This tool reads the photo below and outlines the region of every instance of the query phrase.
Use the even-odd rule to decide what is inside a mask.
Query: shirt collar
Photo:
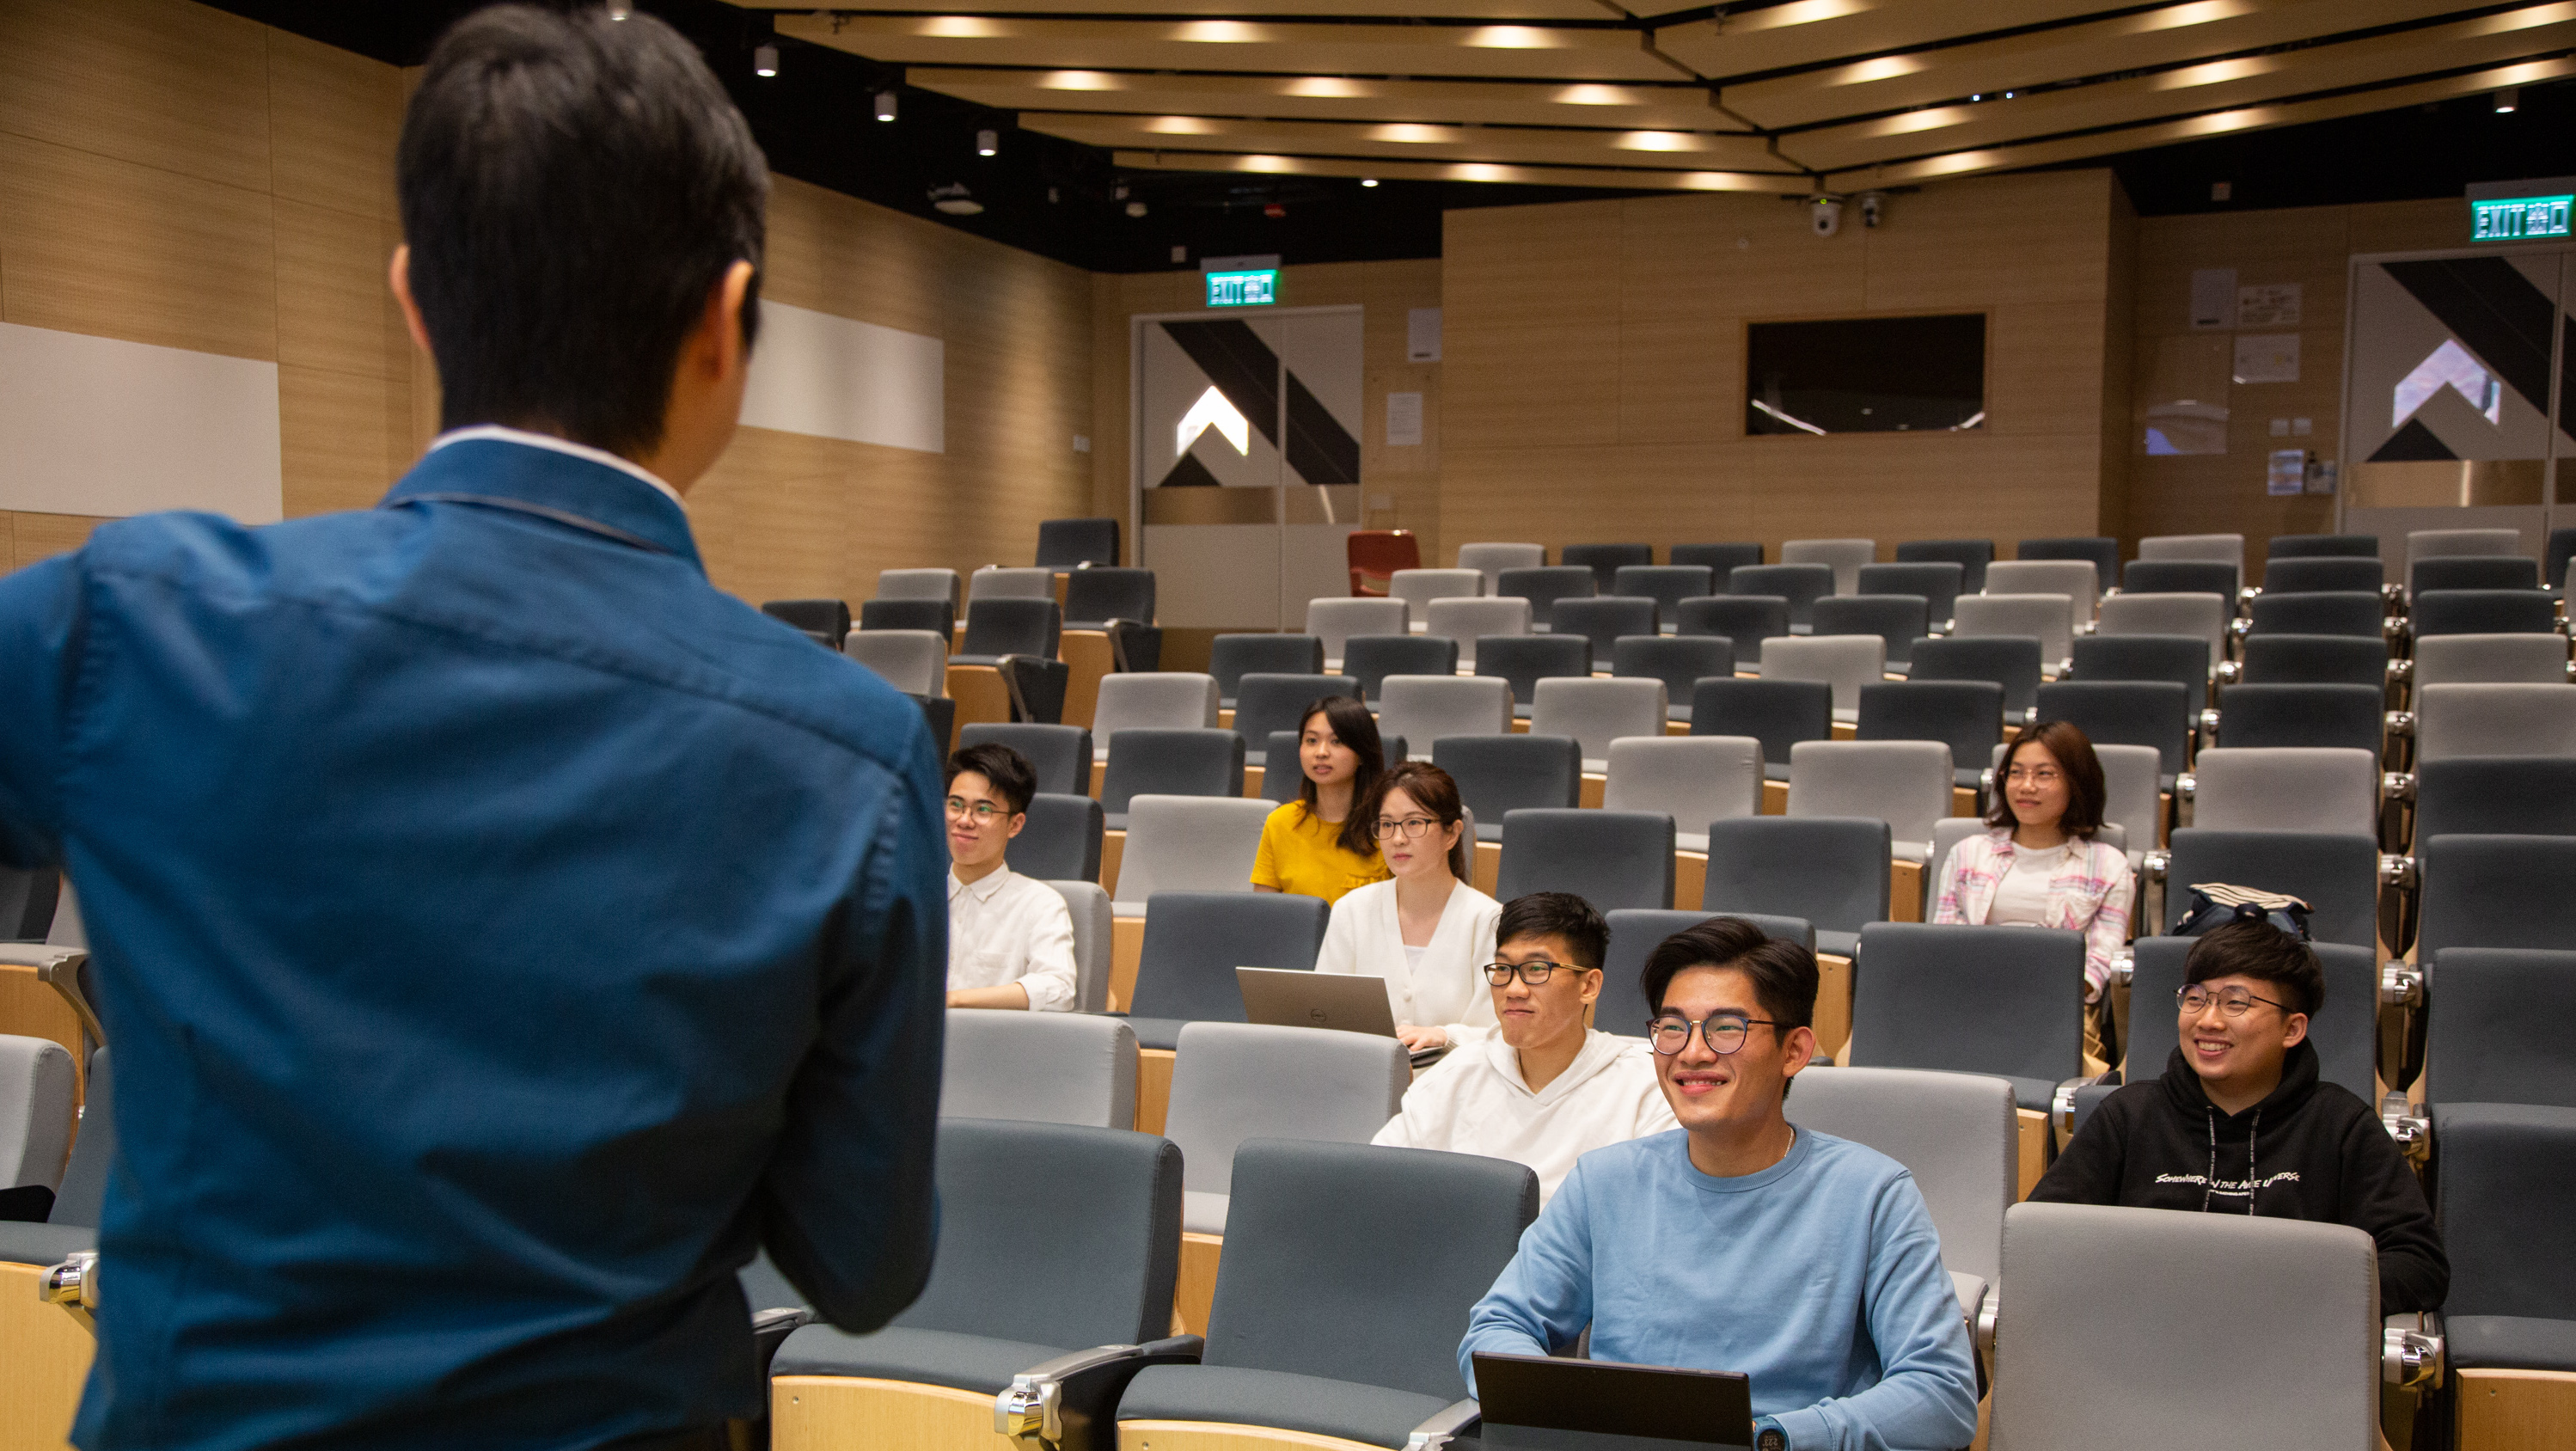
[[[671,553],[704,574],[685,511],[676,493],[650,472],[604,451],[545,435],[495,425],[456,430],[441,436],[383,500],[385,507],[413,501],[480,501],[538,516],[555,515],[565,527],[582,527],[635,546]]]
[[[949,879],[949,899],[953,901],[960,892],[970,895],[979,903],[989,903],[1005,884],[1011,873],[1006,862],[972,883],[963,882],[956,876],[953,864]]]

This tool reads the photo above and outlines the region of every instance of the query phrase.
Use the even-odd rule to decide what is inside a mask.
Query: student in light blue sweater
[[[1571,1344],[1588,1323],[1593,1359],[1748,1374],[1762,1451],[1949,1451],[1969,1445],[1976,1430],[1976,1386],[1968,1339],[1928,1212],[1911,1175],[1894,1160],[1863,1146],[1792,1126],[1783,1115],[1788,1085],[1817,1052],[1810,1024],[1819,975],[1812,954],[1737,919],[1715,918],[1672,936],[1647,958],[1642,987],[1658,1012],[1652,1036],[1662,1088],[1682,1129],[1586,1153],[1521,1241],[1517,1254],[1473,1312],[1459,1359],[1472,1384],[1472,1353],[1542,1354]]]

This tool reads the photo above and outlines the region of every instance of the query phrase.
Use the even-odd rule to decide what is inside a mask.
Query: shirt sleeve
[[[1975,1437],[1977,1392],[1971,1351],[1956,1292],[1940,1258],[1936,1231],[1912,1176],[1900,1174],[1883,1185],[1872,1207],[1870,1257],[1864,1314],[1883,1369],[1877,1383],[1856,1395],[1778,1414],[1775,1419],[1795,1451],[1887,1451],[1894,1449],[1967,1447]]]
[[[1360,907],[1355,906],[1353,894],[1344,897],[1333,904],[1329,914],[1326,933],[1317,955],[1313,971],[1351,975],[1358,973],[1357,955]],[[1265,828],[1263,841],[1264,861],[1267,861],[1268,833]],[[1261,869],[1257,864],[1254,875],[1255,883],[1261,882]]]
[[[2379,1122],[2364,1111],[2345,1131],[2340,1179],[2340,1220],[2370,1233],[2376,1243],[2383,1315],[2440,1309],[2447,1295],[2448,1262],[2434,1218],[2418,1181]]]
[[[2109,857],[2103,876],[2109,885],[2086,931],[2086,972],[2088,1001],[2097,999],[2109,976],[2113,959],[2128,939],[2134,883],[2125,852],[2097,842],[2097,854]]]
[[[1045,900],[1034,899],[1026,973],[1019,980],[1027,997],[1030,1011],[1072,1011],[1078,1001],[1078,978],[1069,908],[1054,888],[1033,882]]]
[[[1957,925],[1965,922],[1959,898],[1959,883],[1962,859],[1968,848],[1969,838],[1955,843],[1940,867],[1935,906],[1930,922],[1935,925]]]
[[[1458,1352],[1460,1370],[1471,1396],[1475,1394],[1472,1357],[1477,1352],[1539,1356],[1573,1343],[1592,1319],[1593,1293],[1585,1168],[1580,1160],[1520,1239],[1516,1253],[1487,1294],[1471,1310],[1469,1327]]]
[[[2097,1106],[2029,1193],[2030,1201],[2103,1205],[2117,1205],[2125,1161],[2125,1119],[2127,1111],[2120,1099],[2133,1090],[2155,1094],[2162,1091],[2153,1079],[2121,1090]]]
[[[1275,811],[1266,821],[1260,837],[1250,881],[1255,888],[1264,887],[1285,891],[1279,844],[1284,835],[1282,814]]]
[[[0,806],[0,862],[25,870],[58,862],[63,829],[61,784],[68,713],[84,622],[80,601],[79,555],[59,556],[0,577],[0,702]]]
[[[941,1068],[947,916],[942,881],[946,855],[930,788],[940,780],[925,728],[914,714],[910,767],[891,789],[859,879],[817,944],[822,980],[817,1038],[790,1085],[779,1139],[754,1201],[762,1237],[774,1263],[829,1323],[856,1333],[878,1329],[917,1296],[930,1271],[937,1229],[933,1165]]]

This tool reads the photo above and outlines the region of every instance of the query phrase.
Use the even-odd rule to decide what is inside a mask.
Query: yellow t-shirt
[[[1251,879],[1252,885],[1334,901],[1358,887],[1390,878],[1391,874],[1375,850],[1363,858],[1346,851],[1336,843],[1342,825],[1309,814],[1299,801],[1277,807],[1265,822]]]

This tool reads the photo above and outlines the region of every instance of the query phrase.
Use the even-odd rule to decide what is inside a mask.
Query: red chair
[[[1358,530],[1348,536],[1347,555],[1352,595],[1359,597],[1387,597],[1392,574],[1399,570],[1421,568],[1418,539],[1410,530]]]

